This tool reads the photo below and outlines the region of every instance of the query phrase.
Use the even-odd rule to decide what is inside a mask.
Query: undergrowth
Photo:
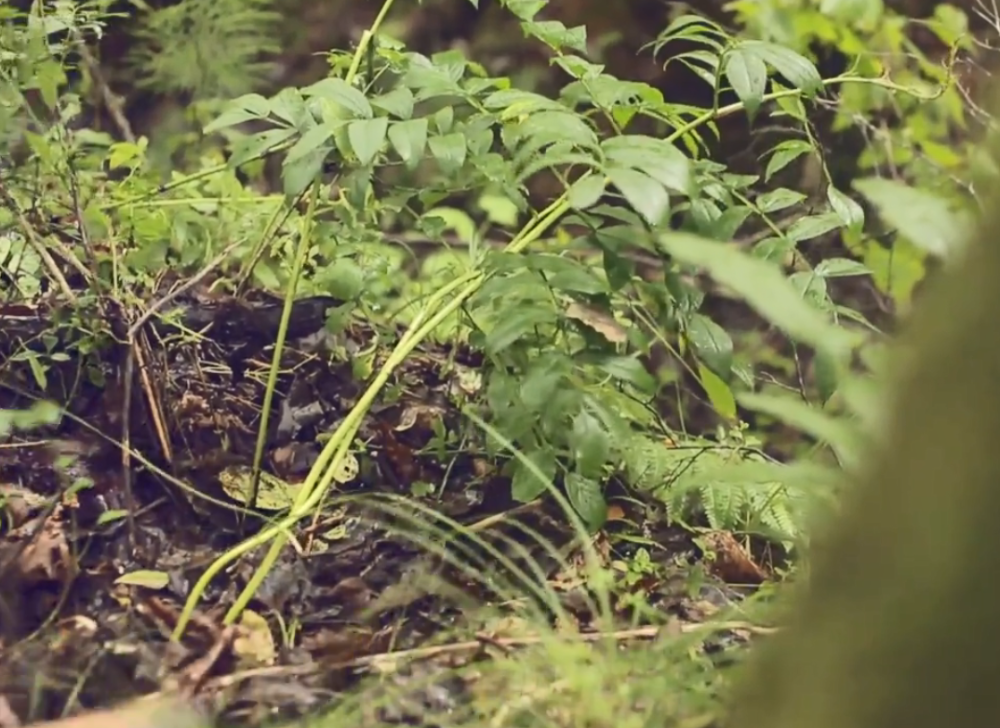
[[[225,618],[237,622],[299,522],[331,504],[345,459],[363,454],[358,425],[403,361],[429,339],[467,345],[485,355],[474,397],[462,402],[468,425],[503,468],[516,501],[559,498],[586,557],[584,571],[608,637],[596,650],[546,632],[514,661],[494,660],[481,707],[466,705],[468,724],[539,724],[648,725],[666,713],[709,724],[723,679],[702,646],[710,625],[674,634],[665,619],[651,649],[634,650],[614,625],[613,567],[591,543],[609,517],[608,492],[617,487],[663,506],[670,521],[696,531],[727,531],[780,544],[794,556],[808,541],[810,519],[835,505],[840,471],[854,466],[874,428],[872,371],[882,333],[857,306],[834,295],[841,280],[874,276],[889,295],[895,291],[866,213],[872,203],[897,231],[917,281],[926,256],[942,254],[932,230],[900,212],[931,204],[936,221],[960,224],[956,213],[904,183],[875,178],[838,190],[811,117],[818,106],[838,104],[839,122],[896,104],[906,125],[925,108],[943,110],[921,145],[941,144],[961,121],[948,65],[934,66],[922,55],[900,74],[857,45],[887,32],[861,22],[840,39],[854,62],[849,71],[824,79],[805,52],[766,38],[765,3],[736,5],[754,38],[695,15],[679,15],[651,41],[648,53],[688,67],[713,93],[704,108],[674,102],[651,84],[615,78],[589,56],[586,29],[540,18],[541,0],[505,0],[530,42],[544,48],[562,84],[553,96],[517,86],[454,49],[424,57],[379,32],[392,0],[353,50],[330,51],[328,76],[306,86],[265,93],[269,64],[280,49],[266,29],[279,20],[275,2],[186,1],[142,14],[132,58],[138,86],[187,96],[222,109],[201,131],[192,167],[161,177],[149,162],[150,139],[125,140],[85,125],[89,72],[75,68],[74,44],[93,42],[101,21],[99,4],[36,3],[28,14],[4,7],[0,84],[4,163],[0,170],[0,281],[6,301],[55,300],[73,334],[24,342],[3,363],[3,386],[66,397],[49,375],[71,357],[84,378],[101,381],[101,352],[123,333],[108,320],[109,305],[134,308],[170,269],[185,276],[211,274],[215,291],[240,294],[253,287],[283,292],[284,304],[253,468],[259,473],[292,302],[305,294],[332,296],[326,327],[334,334],[360,318],[378,324],[389,356],[366,373],[367,393],[332,434],[290,509],[203,572],[173,634],[180,638],[207,582],[242,554],[267,545],[268,556]],[[744,302],[788,341],[798,382],[772,387],[745,354],[744,336],[715,318],[705,300],[720,290]],[[737,174],[709,156],[720,120],[735,115],[780,123],[787,133],[764,153],[760,174]],[[511,564],[496,592],[507,601],[531,593],[557,611],[549,584]],[[808,441],[793,457],[777,458],[766,434],[741,421],[786,422]],[[711,426],[690,433],[682,426],[691,391],[699,392],[712,410]],[[409,235],[440,246],[413,274],[397,240]],[[440,553],[454,522],[437,536],[430,511],[413,523],[413,536]],[[822,192],[795,189],[795,164],[818,160]],[[957,49],[957,10],[930,27]],[[752,633],[757,617],[752,600],[744,614],[722,616]],[[331,721],[374,706],[363,696],[338,708]],[[559,191],[540,203],[531,186],[541,178]],[[834,256],[809,254],[831,238],[845,243]],[[684,692],[662,690],[665,663]],[[655,262],[655,274],[640,275],[635,253]],[[552,618],[526,615],[533,635]],[[927,172],[896,159],[921,184]],[[498,710],[496,694],[524,695]],[[653,351],[666,352],[667,367],[651,365]],[[861,166],[874,170],[880,161],[876,148]],[[137,316],[132,316],[126,344],[135,345]],[[67,70],[80,71],[88,83],[71,82]],[[901,20],[884,12],[880,19],[898,28]]]

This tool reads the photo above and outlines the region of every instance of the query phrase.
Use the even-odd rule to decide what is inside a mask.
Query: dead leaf
[[[716,531],[703,536],[706,546],[712,550],[714,557],[710,565],[711,572],[727,583],[750,584],[758,584],[767,579],[767,574],[757,565],[739,542],[735,539],[731,533],[724,531]]]
[[[575,301],[566,308],[564,313],[566,317],[576,320],[600,334],[611,343],[623,343],[627,341],[627,333],[624,327],[620,324],[609,314]]]
[[[276,658],[276,648],[274,639],[269,626],[265,618],[259,614],[250,610],[245,610],[241,617],[239,634],[233,642],[233,652],[244,666],[251,667],[272,665]]]
[[[8,541],[15,542],[25,539],[30,539],[18,556],[15,568],[19,573],[23,586],[53,581],[63,583],[76,575],[77,565],[73,558],[69,547],[61,517],[61,506],[57,506],[41,525],[34,519],[11,532],[8,537]]]

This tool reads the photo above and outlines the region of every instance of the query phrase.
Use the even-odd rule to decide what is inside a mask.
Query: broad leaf
[[[596,204],[605,192],[606,180],[603,175],[592,175],[576,180],[568,191],[568,202],[574,209],[583,210]]]
[[[500,353],[522,337],[534,333],[538,326],[550,324],[556,322],[556,314],[553,308],[535,303],[525,302],[521,305],[511,307],[488,333],[486,337],[485,346],[492,354]]]
[[[751,53],[774,68],[794,86],[802,91],[808,96],[812,96],[819,92],[823,85],[822,79],[815,65],[810,61],[792,49],[774,44],[755,40],[747,40],[737,44],[736,49]]]
[[[773,190],[763,193],[756,198],[755,203],[758,209],[763,213],[771,213],[786,209],[799,203],[806,199],[806,195],[799,192],[785,188],[778,188]]]
[[[633,357],[612,357],[601,361],[600,368],[613,377],[630,383],[643,393],[649,395],[655,393],[656,387],[656,380],[639,360]]]
[[[391,124],[388,130],[388,138],[393,147],[402,160],[408,167],[412,168],[421,160],[427,143],[428,123],[425,117]]]
[[[774,265],[754,258],[737,249],[685,233],[674,232],[661,235],[661,243],[666,250],[682,262],[705,269],[717,281],[741,296],[766,319],[782,329],[793,338],[817,348],[828,348],[836,352],[847,350],[855,343],[855,336],[831,323],[828,318],[803,300],[793,286]]]
[[[282,170],[283,191],[287,198],[294,198],[301,194],[320,174],[325,160],[328,154],[333,151],[331,147],[322,146],[300,157],[292,163],[284,162]]]
[[[610,438],[598,419],[584,409],[580,411],[574,419],[571,434],[570,444],[573,450],[573,457],[578,472],[587,477],[599,477],[611,451]]]
[[[250,160],[255,159],[263,155],[271,149],[292,138],[296,133],[294,129],[288,128],[279,128],[265,131],[242,139],[234,145],[233,152],[228,161],[229,168],[234,168]]]
[[[797,242],[814,238],[824,235],[845,225],[840,216],[832,212],[827,212],[798,219],[785,231],[785,235],[790,239]]]
[[[764,181],[769,181],[772,176],[792,162],[800,156],[807,153],[812,153],[813,149],[809,143],[801,140],[789,140],[775,146],[765,170]]]
[[[860,432],[849,424],[848,420],[834,417],[820,409],[803,401],[799,397],[773,395],[754,393],[741,393],[737,398],[740,404],[748,409],[764,413],[776,418],[831,446],[837,454],[843,466],[850,468],[858,463],[863,444]]]
[[[293,164],[302,158],[310,154],[322,146],[330,146],[326,144],[331,137],[333,133],[332,129],[327,125],[318,125],[303,134],[288,152],[285,157],[284,164]]]
[[[303,95],[307,97],[316,97],[327,99],[344,108],[355,118],[370,118],[374,115],[371,106],[363,93],[340,78],[326,78],[303,89]]]
[[[566,494],[570,502],[587,526],[594,532],[604,524],[607,517],[607,506],[599,482],[576,473],[568,473],[565,479]]]
[[[858,203],[831,185],[827,186],[827,197],[833,210],[841,219],[845,227],[852,231],[860,232],[863,227],[865,220],[864,211]]]
[[[371,119],[367,119],[350,122],[347,127],[347,134],[352,150],[362,165],[367,165],[376,159],[385,141],[389,122],[386,117],[376,117]]]
[[[719,415],[728,420],[735,421],[737,417],[736,403],[734,394],[728,383],[721,378],[705,364],[699,362],[697,366],[700,381],[713,407]]]
[[[586,28],[582,25],[571,28],[567,28],[562,22],[555,20],[531,21],[522,23],[522,28],[526,35],[534,36],[557,52],[567,48],[583,53],[587,53],[587,43]]]
[[[411,90],[404,86],[400,86],[385,94],[372,98],[370,102],[372,106],[382,109],[395,116],[400,119],[407,120],[412,116],[414,105],[414,96]]]
[[[693,185],[690,159],[679,150],[667,141],[643,135],[624,135],[609,137],[600,144],[610,166],[630,167],[641,171],[654,178],[668,189],[685,194],[691,194]]]
[[[724,381],[728,381],[731,375],[733,356],[733,342],[728,332],[711,319],[702,314],[696,313],[688,320],[686,332],[687,339],[697,357],[720,378]]]
[[[643,172],[628,168],[612,167],[607,170],[608,178],[618,189],[630,205],[652,226],[660,225],[670,208],[669,196],[662,184]]]
[[[967,222],[965,218],[953,211],[945,200],[933,194],[913,188],[901,182],[877,178],[870,178],[856,181],[854,186],[878,208],[879,214],[884,221],[898,229],[900,233],[916,246],[927,253],[943,258],[949,257],[962,243]]]
[[[511,494],[514,499],[522,503],[530,502],[545,492],[548,488],[547,482],[541,479],[538,474],[518,459],[514,465],[514,469],[511,486]],[[539,450],[525,455],[545,477],[550,484],[556,472],[556,462],[554,454],[547,450]]]
[[[440,136],[432,137],[428,144],[431,154],[439,164],[443,173],[453,173],[459,171],[465,162],[467,149],[464,135],[460,133],[453,133]]]
[[[762,103],[767,83],[767,66],[759,56],[747,50],[738,47],[725,55],[725,74],[737,96],[743,104],[750,119],[753,120]]]
[[[861,262],[845,258],[829,258],[818,263],[814,269],[815,275],[825,278],[844,277],[862,275],[871,275],[871,270]]]

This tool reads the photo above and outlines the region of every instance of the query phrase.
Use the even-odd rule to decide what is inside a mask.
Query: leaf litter
[[[685,636],[700,653],[726,652],[755,631],[742,623],[711,631],[701,626],[740,603],[768,575],[730,534],[718,531],[701,540],[667,522],[652,501],[623,489],[593,546],[607,572],[615,574],[612,630],[594,605],[597,591],[567,519],[548,498],[519,504],[510,495],[509,469],[487,450],[483,437],[461,416],[461,405],[479,402],[483,357],[465,347],[425,344],[399,368],[358,432],[350,465],[316,517],[295,527],[292,540],[235,627],[223,627],[221,617],[255,572],[263,553],[252,553],[213,580],[182,642],[168,639],[190,587],[217,556],[265,524],[270,510],[281,508],[315,462],[324,438],[352,408],[399,333],[354,320],[333,332],[324,325],[332,298],[301,299],[293,307],[288,350],[281,363],[264,467],[277,499],[251,511],[244,492],[224,484],[226,473],[247,472],[252,462],[270,355],[282,301],[259,291],[238,300],[194,287],[144,327],[144,356],[131,398],[126,395],[125,347],[108,342],[99,366],[83,373],[72,360],[54,366],[42,388],[18,378],[15,368],[0,369],[2,407],[15,409],[42,395],[67,404],[67,415],[56,425],[10,436],[0,446],[0,482],[6,518],[0,542],[0,569],[5,587],[0,598],[0,705],[23,722],[80,714],[153,694],[178,694],[225,722],[243,726],[342,709],[366,725],[404,724],[443,725],[496,709],[496,698],[525,679],[511,664],[550,665],[553,650],[591,661],[604,649],[640,651]],[[0,307],[1,345],[7,358],[53,328],[60,307],[43,303]],[[560,694],[558,674],[518,688],[523,703],[503,706],[505,716],[546,704]],[[121,312],[99,326],[119,341],[126,319]],[[120,442],[130,443],[130,459],[123,460]]]

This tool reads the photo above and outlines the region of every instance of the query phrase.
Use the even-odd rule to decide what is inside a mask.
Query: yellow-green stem
[[[289,323],[300,276],[307,256],[312,236],[315,210],[321,185],[318,179],[313,185],[313,191],[296,250],[293,267],[287,287],[276,341],[275,341],[271,365],[269,370],[253,462],[251,492],[248,506],[252,509],[256,507],[263,454],[265,448],[272,403]]]

